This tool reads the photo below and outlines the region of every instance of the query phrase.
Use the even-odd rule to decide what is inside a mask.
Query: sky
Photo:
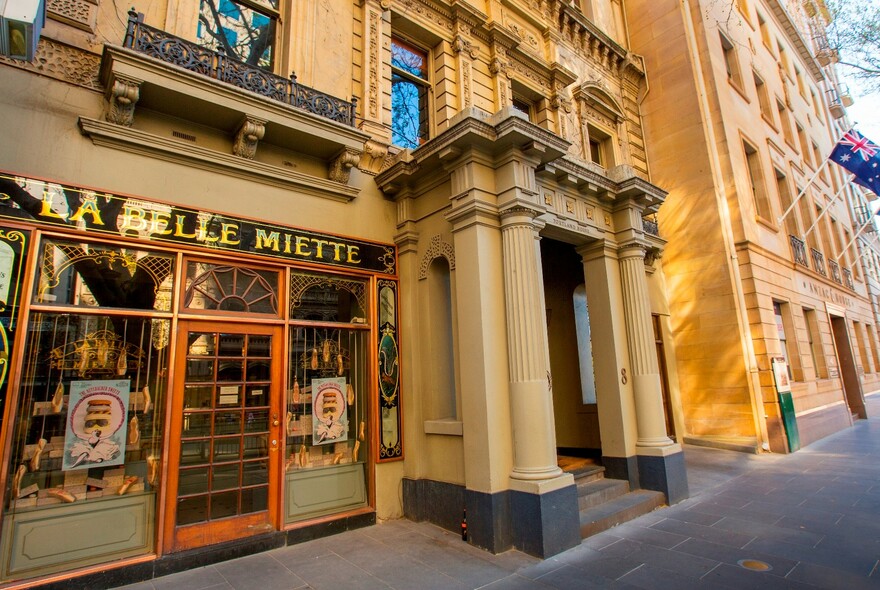
[[[849,119],[853,122],[856,129],[862,134],[870,139],[875,143],[880,143],[880,93],[874,93],[859,97],[858,92],[854,92],[854,102],[853,106],[847,109]],[[850,84],[851,90],[854,86]]]

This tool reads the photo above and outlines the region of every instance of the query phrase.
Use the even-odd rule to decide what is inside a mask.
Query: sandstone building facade
[[[101,0],[52,0],[34,62],[5,59],[0,64],[0,110],[7,139],[0,148],[0,245],[2,273],[2,513],[0,584],[39,584],[74,578],[84,586],[147,578],[193,565],[398,517],[428,519],[457,531],[466,510],[470,543],[497,552],[511,547],[546,556],[575,545],[581,534],[575,476],[559,467],[559,455],[596,460],[610,476],[677,502],[688,494],[679,434],[671,412],[680,396],[663,267],[665,244],[652,217],[667,195],[648,156],[641,111],[648,88],[645,63],[631,48],[623,2],[362,0],[345,5],[307,0],[190,0],[134,3],[132,12]]]
[[[849,99],[834,72],[835,57],[823,35],[829,15],[823,3],[752,0],[721,2],[695,0],[682,2],[627,2],[633,50],[644,56],[652,87],[642,104],[654,180],[670,192],[659,214],[661,232],[669,241],[664,257],[682,397],[680,419],[685,441],[750,451],[789,452],[866,417],[864,399],[879,388],[877,322],[854,236],[865,219],[847,187],[850,174],[825,160],[847,128],[844,111]],[[774,359],[781,370],[774,378]]]

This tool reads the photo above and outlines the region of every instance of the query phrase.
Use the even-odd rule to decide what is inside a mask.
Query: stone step
[[[630,491],[629,482],[624,480],[608,479],[604,478],[592,481],[585,481],[577,480],[576,486],[577,488],[579,510],[583,510],[594,507],[618,497],[622,496]]]
[[[580,511],[580,525],[581,537],[585,538],[598,533],[652,511],[658,507],[665,504],[665,495],[660,492],[644,490],[635,490],[597,506]]]
[[[605,468],[598,465],[590,464],[567,472],[572,474],[577,484],[600,480],[604,478]]]

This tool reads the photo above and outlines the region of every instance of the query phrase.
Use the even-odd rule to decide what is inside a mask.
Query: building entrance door
[[[278,524],[279,462],[280,434],[282,334],[279,326],[237,324],[228,322],[181,321],[177,335],[174,374],[165,535],[165,550],[171,552],[223,542],[275,530]]]
[[[832,334],[842,379],[846,402],[854,419],[867,418],[865,406],[854,354],[848,334],[846,320],[842,317],[831,315]]]

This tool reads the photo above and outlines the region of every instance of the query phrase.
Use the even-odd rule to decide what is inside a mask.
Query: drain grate
[[[737,562],[739,566],[752,571],[769,571],[773,569],[771,565],[765,562],[759,560],[753,559],[742,559]]]

